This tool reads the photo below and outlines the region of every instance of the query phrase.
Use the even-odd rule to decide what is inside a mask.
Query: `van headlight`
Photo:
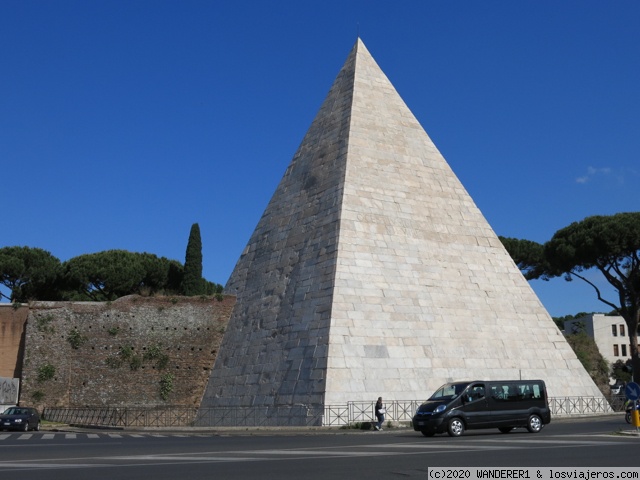
[[[442,404],[440,405],[438,405],[434,410],[434,414],[436,413],[440,413],[446,410],[446,405]]]

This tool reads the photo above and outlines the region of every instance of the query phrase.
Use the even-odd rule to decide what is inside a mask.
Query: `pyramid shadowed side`
[[[300,403],[318,405],[323,404],[333,281],[335,272],[340,205],[343,186],[357,44],[348,57],[286,171],[239,260],[225,288],[225,293],[237,295],[237,301],[203,401],[203,405],[276,405]]]

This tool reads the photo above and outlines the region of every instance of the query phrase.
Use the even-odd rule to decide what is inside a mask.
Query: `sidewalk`
[[[381,431],[377,431],[372,428],[368,429],[331,426],[317,427],[319,426],[303,427],[253,426],[221,427],[217,426],[209,427],[174,426],[166,427],[155,427],[133,426],[129,427],[117,426],[100,426],[51,423],[42,422],[40,431],[63,432],[94,432],[103,431],[137,433],[180,433],[216,435],[230,435],[234,434],[243,435],[272,435],[276,434],[287,435],[315,435],[330,434],[334,435],[357,434],[380,434],[414,431],[408,423],[396,424],[390,427],[386,427]]]
[[[132,426],[128,427],[118,426],[99,426],[50,423],[45,422],[40,425],[42,430],[58,432],[80,432],[117,431],[133,433],[183,433],[209,435],[312,435],[381,434],[408,432],[414,432],[409,422],[391,422],[391,426],[385,426],[382,432],[376,431],[372,428],[348,428],[344,426],[311,426],[307,427],[249,426],[227,427],[216,426],[208,427],[175,426],[161,427]],[[605,414],[593,416],[593,421],[606,421],[617,415],[620,415],[619,429],[610,433],[612,435],[621,434],[631,436],[640,435],[638,430],[624,421],[623,415],[619,413]],[[584,420],[584,416],[553,418],[550,425]]]

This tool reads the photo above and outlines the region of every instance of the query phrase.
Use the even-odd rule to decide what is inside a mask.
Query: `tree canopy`
[[[541,275],[543,266],[546,265],[544,259],[544,245],[528,240],[503,237],[499,238],[520,270],[527,279],[533,279],[537,278]]]
[[[191,228],[185,256],[184,271],[182,286],[182,293],[187,296],[191,296],[200,295],[205,293],[205,282],[202,276],[202,246],[200,230],[198,223],[194,223]]]
[[[592,287],[598,299],[619,314],[626,321],[630,341],[634,380],[640,383],[640,357],[638,349],[637,335],[640,318],[640,212],[629,212],[606,216],[591,216],[557,231],[549,241],[542,245],[530,241],[510,238],[500,238],[506,248],[527,279],[541,278],[546,280],[553,277],[564,276],[566,280],[580,279]],[[596,284],[587,277],[585,271],[596,269],[615,290],[617,298],[606,298]]]
[[[73,258],[63,263],[65,285],[72,293],[76,300],[84,299],[96,301],[110,301],[126,295],[137,293],[154,293],[171,289],[170,277],[174,280],[181,266],[176,262],[147,253],[135,253],[122,250],[109,250],[103,252],[81,255]]]
[[[111,250],[78,256],[62,262],[50,253],[39,248],[23,247],[0,247],[0,285],[4,285],[11,293],[7,294],[0,292],[0,296],[4,297],[13,302],[27,302],[35,300],[110,301],[126,295],[136,294],[147,295],[163,294],[168,295],[182,295],[184,268],[180,262],[148,253],[136,253],[123,250]],[[222,286],[206,280],[200,276],[200,289],[199,294],[221,296]]]
[[[0,283],[11,291],[11,295],[5,295],[0,292],[0,297],[4,297],[13,302],[26,302],[31,299],[50,300],[58,300],[59,296],[55,285],[61,273],[61,262],[49,252],[38,248],[13,246],[0,248]]]

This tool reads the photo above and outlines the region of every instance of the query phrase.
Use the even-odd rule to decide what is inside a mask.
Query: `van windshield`
[[[452,383],[446,384],[437,389],[433,395],[428,400],[451,400],[455,398],[461,394],[465,390],[469,384],[469,382],[464,382],[462,383]]]

